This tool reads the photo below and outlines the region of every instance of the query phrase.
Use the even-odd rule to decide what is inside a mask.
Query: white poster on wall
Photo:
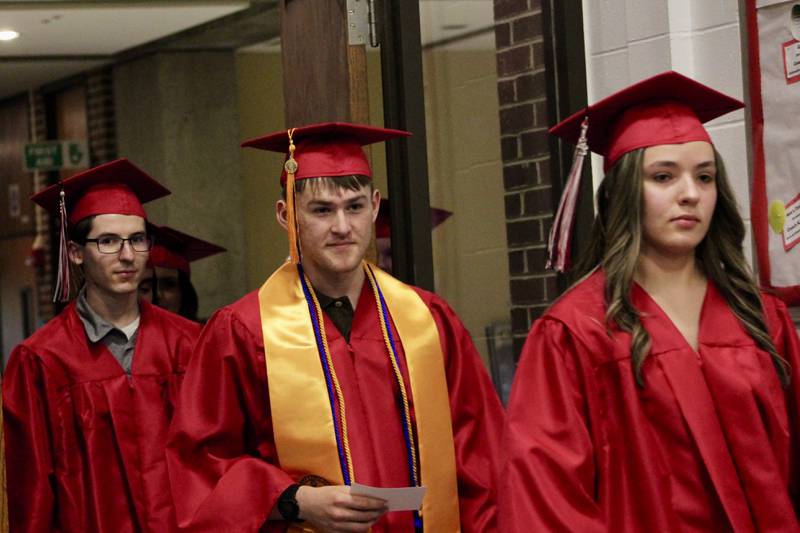
[[[800,203],[800,83],[800,1],[767,2],[751,0],[747,15],[749,41],[751,113],[752,119],[754,169],[751,211],[761,282],[772,288],[790,304],[800,304]]]

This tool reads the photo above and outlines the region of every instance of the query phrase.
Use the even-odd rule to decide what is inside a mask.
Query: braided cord
[[[324,325],[324,321],[320,305],[311,285],[300,264],[297,264],[305,296],[308,303],[317,344],[320,354],[327,384],[332,411],[336,410],[334,403],[338,408],[339,419],[341,426],[341,432],[337,427],[335,415],[333,420],[338,451],[345,485],[350,485],[355,478],[349,444],[347,429],[344,399],[331,357]]]
[[[412,486],[419,486],[418,475],[417,456],[414,441],[414,432],[407,393],[404,381],[399,365],[399,360],[391,330],[388,323],[388,315],[384,298],[371,269],[367,265],[365,269],[374,295],[379,316],[382,333],[400,391],[402,400],[404,422],[403,426],[406,443]]]

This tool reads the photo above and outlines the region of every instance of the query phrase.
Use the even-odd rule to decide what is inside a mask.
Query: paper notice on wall
[[[784,249],[787,253],[800,242],[800,193],[784,206],[783,225],[781,233],[783,240]]]
[[[794,39],[783,43],[784,69],[787,84],[791,84],[800,81],[800,41]]]
[[[751,102],[754,171],[751,192],[751,217],[761,285],[769,288],[791,305],[800,305],[800,152],[797,148],[797,118],[800,114],[800,1],[764,2],[755,5],[755,0],[745,2],[749,34],[749,82]]]

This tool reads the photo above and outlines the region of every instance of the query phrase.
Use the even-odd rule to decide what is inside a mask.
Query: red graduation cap
[[[391,216],[390,205],[387,198],[382,198],[380,202],[380,209],[375,224],[375,238],[386,238],[391,237]],[[431,223],[431,229],[435,228],[441,224],[450,217],[453,213],[450,211],[434,207],[430,207]]]
[[[66,212],[69,224],[74,224],[87,217],[102,214],[119,214],[146,217],[142,204],[171,194],[169,190],[125,158],[121,158],[74,175],[46,188],[32,196],[30,199],[45,209],[54,216],[59,214],[61,194],[63,190]]]
[[[227,251],[222,247],[166,226],[158,226],[150,223],[150,228],[155,237],[155,243],[150,252],[148,264],[149,267],[160,267],[177,269],[190,275],[190,263],[208,257]]]
[[[703,123],[743,107],[744,103],[674,71],[667,71],[631,85],[570,116],[550,129],[551,133],[574,144],[579,142],[583,119],[588,119],[587,141],[589,150],[604,156],[604,169],[608,170],[623,155],[636,149],[665,144],[677,144],[695,141],[711,142]]]
[[[319,177],[332,177],[354,175],[361,175],[372,177],[372,171],[362,146],[397,138],[411,136],[409,132],[357,124],[337,122],[330,122],[290,129],[245,141],[242,146],[272,151],[286,154],[286,160],[281,177],[281,184],[286,186],[287,215],[291,262],[299,263],[298,231],[294,208],[294,184],[295,180]]]
[[[574,162],[551,230],[548,246],[548,266],[563,272],[569,265],[569,246],[583,160],[588,149],[604,157],[604,170],[611,168],[623,155],[636,149],[665,144],[680,144],[693,141],[712,141],[703,123],[743,107],[744,103],[676,72],[667,71],[631,85],[572,115],[550,129],[551,133],[577,145]]]
[[[289,158],[291,144],[295,144],[294,158],[297,164],[294,180],[318,177],[328,177],[354,175],[372,176],[371,168],[362,146],[397,138],[411,136],[409,132],[350,123],[328,122],[274,133],[246,141],[241,146],[283,153]],[[285,168],[281,175],[281,184],[286,185],[287,173]]]
[[[32,196],[31,200],[45,209],[52,215],[60,217],[59,263],[54,300],[67,301],[70,292],[69,263],[67,255],[67,225],[76,223],[90,216],[105,214],[133,215],[147,218],[142,204],[171,194],[169,190],[125,158],[121,158],[98,166],[72,176],[46,188]]]

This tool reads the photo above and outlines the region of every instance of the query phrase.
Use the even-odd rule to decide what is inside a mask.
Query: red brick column
[[[41,322],[47,321],[55,315],[55,306],[52,301],[54,286],[54,275],[52,264],[50,223],[50,215],[43,209],[37,206],[35,210],[36,224],[36,240],[35,244],[38,248],[39,256],[35,273],[36,287],[37,315]],[[29,112],[33,116],[31,141],[41,142],[47,139],[46,111],[43,95],[39,92],[34,92],[29,101]],[[43,171],[30,174],[33,181],[33,190],[37,192],[48,185],[48,174]]]
[[[547,104],[541,0],[494,0],[498,84],[507,235],[509,254],[512,329],[515,355],[518,356],[531,324],[558,295],[555,274],[545,270],[546,243],[553,216],[553,203],[549,159]]]
[[[88,124],[90,157],[92,166],[111,161],[117,157],[116,128],[113,93],[113,77],[111,67],[93,72],[88,75],[86,84],[87,90],[87,118]]]

